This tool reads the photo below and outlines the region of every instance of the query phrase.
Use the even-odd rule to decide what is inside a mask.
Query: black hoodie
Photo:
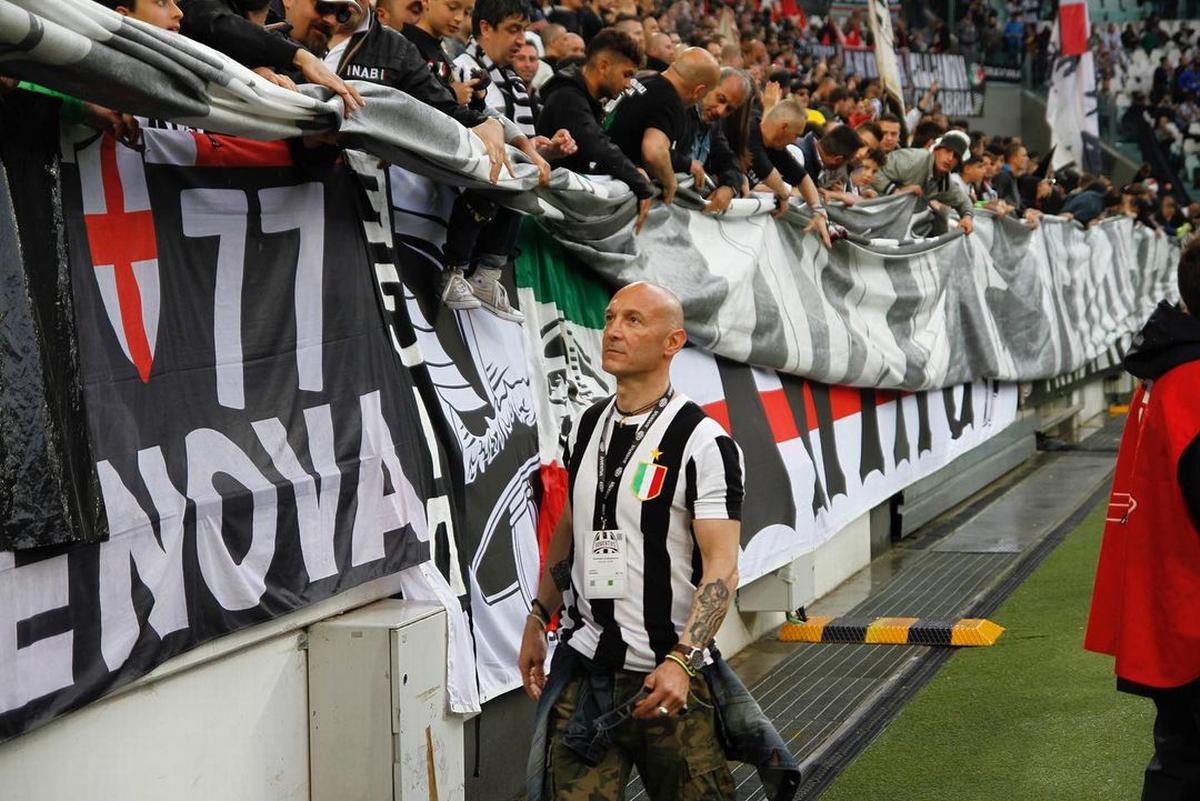
[[[1173,369],[1187,363],[1200,360],[1200,320],[1164,300],[1160,302],[1141,332],[1136,336],[1124,361],[1125,369],[1139,379],[1152,382]],[[1177,479],[1194,524],[1200,530],[1200,435],[1182,451],[1177,469]]]
[[[551,136],[558,130],[564,128],[570,132],[578,148],[575,154],[555,162],[557,166],[565,167],[577,173],[610,175],[626,183],[640,200],[654,195],[653,187],[644,179],[635,166],[611,140],[601,124],[604,112],[599,102],[590,95],[579,67],[572,65],[557,73],[544,84],[541,90],[543,105],[535,127],[540,135]]]
[[[1134,339],[1124,361],[1125,369],[1137,378],[1153,381],[1173,368],[1190,361],[1200,360],[1200,320],[1164,300],[1157,307],[1141,331]]]

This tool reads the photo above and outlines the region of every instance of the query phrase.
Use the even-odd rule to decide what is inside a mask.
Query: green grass
[[[1139,798],[1143,771],[1152,751],[1153,706],[1148,700],[1116,692],[1111,659],[1081,650],[1104,517],[1104,506],[1092,513],[991,618],[1007,629],[994,647],[961,649],[876,740],[821,797],[822,801],[992,801],[1120,801]]]

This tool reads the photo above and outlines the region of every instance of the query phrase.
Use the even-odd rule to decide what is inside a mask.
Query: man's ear
[[[376,6],[374,10],[378,21],[382,25],[390,27],[390,14],[389,10],[381,6]]]
[[[687,342],[687,335],[684,329],[680,328],[672,331],[667,335],[666,342],[665,354],[671,356],[677,354]]]

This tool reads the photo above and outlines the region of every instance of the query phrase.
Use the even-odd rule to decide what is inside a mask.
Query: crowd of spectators
[[[842,20],[780,16],[777,4],[706,4],[690,0],[562,0],[562,5],[531,5],[525,0],[281,0],[98,0],[121,14],[182,33],[224,52],[285,89],[301,82],[320,83],[341,99],[347,116],[364,105],[351,80],[370,81],[398,88],[466,126],[479,138],[492,165],[492,181],[511,167],[508,144],[547,181],[554,166],[623,180],[638,198],[637,231],[653,202],[674,203],[685,180],[707,213],[722,213],[737,198],[770,192],[781,215],[796,196],[807,204],[812,230],[827,246],[843,232],[829,221],[826,206],[899,193],[917,194],[931,208],[934,233],[956,224],[969,235],[979,208],[1037,223],[1042,214],[1068,215],[1085,224],[1120,213],[1173,233],[1187,230],[1190,217],[1150,180],[1116,191],[1105,177],[1054,173],[1016,137],[991,137],[943,114],[935,82],[902,117],[894,113],[878,80],[848,72],[841,59],[822,56],[818,47],[869,45],[870,35],[857,12]],[[484,307],[508,320],[522,317],[508,302],[500,277],[515,249],[518,218],[484,193],[463,191],[451,215],[443,299],[450,308]],[[984,0],[972,0],[953,29],[937,19],[913,32],[902,18],[894,23],[897,47],[940,52],[955,48],[982,53],[999,46],[1014,32]],[[1146,105],[1157,126],[1188,127],[1196,120],[1200,54],[1184,65],[1164,60]],[[1097,32],[1099,61],[1108,70],[1133,38],[1112,28]],[[1010,2],[1007,16],[1036,38],[1038,9]],[[1152,18],[1135,45],[1146,52],[1162,46]],[[137,136],[127,118],[119,114],[124,135]]]

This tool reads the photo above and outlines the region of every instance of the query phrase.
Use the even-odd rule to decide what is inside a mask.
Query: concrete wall
[[[188,670],[99,701],[0,747],[0,798],[24,801],[125,801],[135,799],[250,801],[307,801],[309,797],[307,699],[307,661],[295,634],[284,634]]]
[[[400,584],[395,576],[372,581],[326,601],[200,646],[158,667],[155,671],[105,698],[55,720],[40,729],[0,745],[0,801],[256,801],[309,801],[308,677],[304,630],[314,622],[398,593]]]

